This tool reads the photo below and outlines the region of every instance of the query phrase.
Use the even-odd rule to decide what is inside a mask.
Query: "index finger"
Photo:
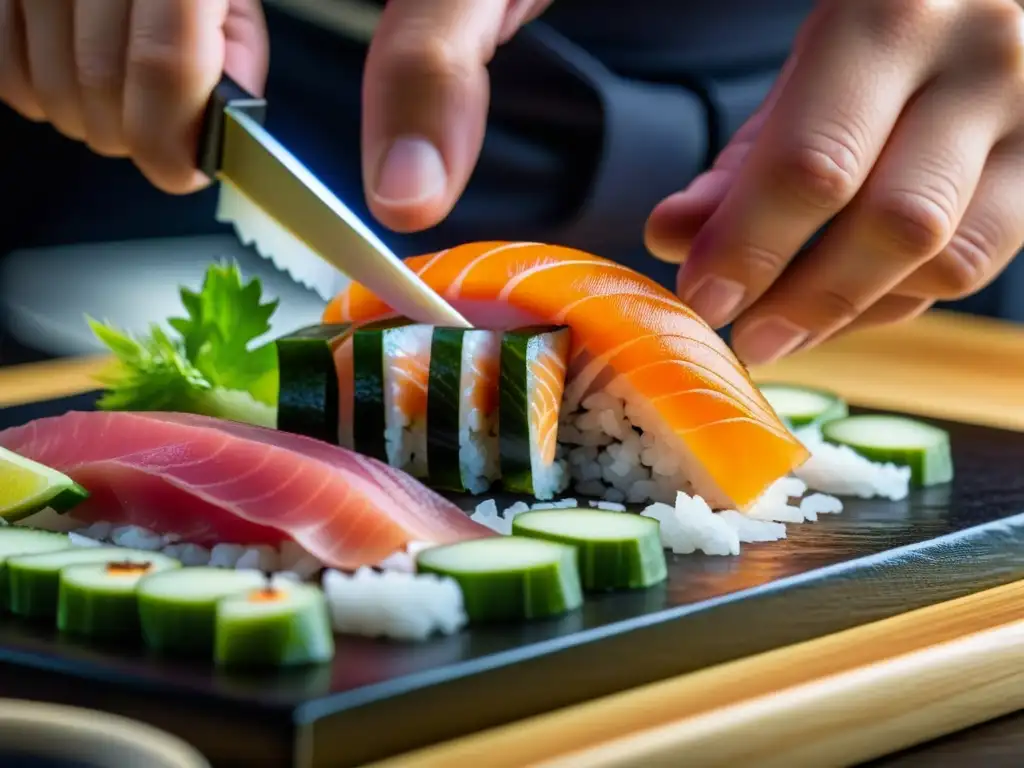
[[[806,242],[853,199],[868,175],[908,101],[927,76],[932,57],[929,53],[943,27],[932,19],[893,19],[894,11],[905,14],[911,5],[926,9],[920,13],[937,14],[934,4],[895,3],[890,0],[863,0],[857,3],[833,3],[810,22],[815,27],[805,38],[798,65],[792,73],[726,197],[693,241],[690,257],[679,273],[678,294],[716,328],[727,324],[764,293]],[[917,21],[911,40],[895,40],[913,21]]]
[[[363,86],[363,170],[368,205],[375,216],[387,226],[402,231],[423,229],[437,223],[449,212],[466,185],[482,146],[489,96],[487,66],[497,46],[508,5],[505,0],[391,0],[386,4],[368,53]]]

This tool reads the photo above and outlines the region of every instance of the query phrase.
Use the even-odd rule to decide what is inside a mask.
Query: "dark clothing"
[[[576,246],[622,261],[672,286],[675,269],[648,256],[642,245],[642,228],[649,210],[664,196],[686,185],[711,159],[766,95],[813,0],[727,0],[702,4],[683,0],[556,0],[550,11],[500,50],[491,67],[493,86],[489,128],[479,165],[454,213],[436,229],[412,237],[380,232],[399,254],[411,255],[474,239],[532,239]],[[224,231],[213,219],[216,193],[213,189],[184,199],[165,196],[148,186],[128,162],[102,159],[56,134],[51,128],[25,123],[0,106],[0,128],[9,150],[0,155],[0,179],[8,191],[0,234],[0,255],[16,247],[168,236]],[[360,85],[365,47],[269,8],[272,49],[268,127],[361,215],[370,220],[363,203],[359,156]],[[1011,276],[973,300],[966,308],[987,314],[1024,314],[1024,278]]]

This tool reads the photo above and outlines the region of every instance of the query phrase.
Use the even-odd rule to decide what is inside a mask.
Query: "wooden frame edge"
[[[1021,581],[814,640],[686,675],[392,758],[376,764],[382,768],[432,768],[485,765],[491,768],[530,766],[557,768],[668,765],[728,766],[744,764],[763,766],[843,766],[883,755],[983,722],[1024,707],[1024,585]]]

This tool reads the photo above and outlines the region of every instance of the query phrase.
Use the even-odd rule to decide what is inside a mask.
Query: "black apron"
[[[679,0],[647,0],[626,4],[616,0],[557,0],[549,12],[500,49],[492,65],[492,102],[482,155],[465,194],[447,220],[427,233],[399,235],[374,227],[400,255],[411,255],[477,239],[539,240],[582,248],[621,261],[672,287],[676,269],[647,255],[642,242],[643,223],[654,204],[695,177],[766,96],[800,23],[814,3],[809,0],[731,0],[699,5]],[[217,193],[211,189],[186,198],[167,197],[148,186],[129,162],[99,158],[45,126],[29,124],[0,106],[0,129],[8,149],[0,156],[0,181],[8,194],[0,224],[0,257],[13,248],[224,232],[212,218]],[[359,214],[373,224],[364,204],[359,157],[360,87],[365,46],[271,8],[267,10],[272,42],[268,127]],[[1004,280],[958,306],[969,311],[1024,319],[1024,270],[1014,269]]]

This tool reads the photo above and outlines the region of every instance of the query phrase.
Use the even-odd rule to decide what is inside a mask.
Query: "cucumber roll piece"
[[[115,547],[76,547],[59,551],[11,557],[7,562],[7,579],[10,612],[28,618],[55,618],[58,610],[61,571],[70,566],[89,563],[102,564],[114,562],[137,563],[163,562],[171,559],[158,553]]]
[[[564,461],[557,458],[557,436],[571,340],[570,329],[563,327],[535,326],[506,333],[503,338],[501,356],[499,423],[502,485],[507,491],[531,495],[540,500],[551,499],[567,487],[570,478]]]
[[[334,641],[326,599],[320,588],[303,584],[283,582],[279,583],[269,582],[261,587],[223,598],[216,605],[214,661],[221,667],[283,667],[318,664],[331,661],[334,654]]]
[[[501,334],[494,331],[435,328],[432,336],[427,408],[427,449],[429,484],[437,489],[478,494],[486,492],[499,475],[498,410]]]
[[[152,552],[146,561],[131,560],[71,565],[60,571],[57,616],[57,628],[68,634],[102,641],[117,640],[138,640],[140,633],[136,588],[140,579],[150,574],[181,567],[181,563],[172,558]]]
[[[50,509],[63,514],[90,496],[86,489],[58,471],[0,447],[0,518],[8,523],[18,521],[46,508]]]
[[[505,536],[472,540],[428,549],[417,555],[417,572],[450,577],[458,583],[463,594],[466,615],[471,622],[493,622],[537,619],[558,616],[579,608],[583,600],[575,548],[566,545],[537,539]]]
[[[871,461],[909,467],[911,472],[911,484],[918,487],[931,486],[950,482],[954,475],[949,433],[937,427],[908,417],[883,415],[857,415],[827,423],[822,428],[822,436],[827,442],[847,446]]]
[[[12,557],[53,552],[70,549],[72,545],[69,537],[65,534],[39,530],[23,527],[0,527],[0,603],[6,608],[9,602],[9,589],[7,579],[7,560]]]
[[[257,570],[231,570],[209,567],[193,567],[155,573],[140,580],[137,587],[137,598],[141,631],[146,645],[161,654],[213,658],[217,603],[225,597],[265,587],[266,577]]]
[[[780,384],[764,384],[759,388],[778,416],[795,429],[812,425],[819,425],[848,416],[848,407],[846,402],[836,394],[825,390],[809,388],[778,383]]]
[[[335,349],[346,337],[352,326],[346,324],[330,324],[306,327],[275,340],[278,363],[279,389],[277,416],[277,429],[314,438],[333,444],[339,444],[339,377],[334,358]]]
[[[354,331],[352,345],[353,396],[353,446],[355,450],[421,478],[427,475],[426,434],[427,394],[432,326],[411,324],[404,320],[390,320],[361,327]]]
[[[512,534],[562,543],[575,547],[582,588],[591,592],[650,587],[667,579],[667,566],[658,523],[653,519],[629,513],[589,509],[558,509],[525,512],[516,516],[512,524]]]

